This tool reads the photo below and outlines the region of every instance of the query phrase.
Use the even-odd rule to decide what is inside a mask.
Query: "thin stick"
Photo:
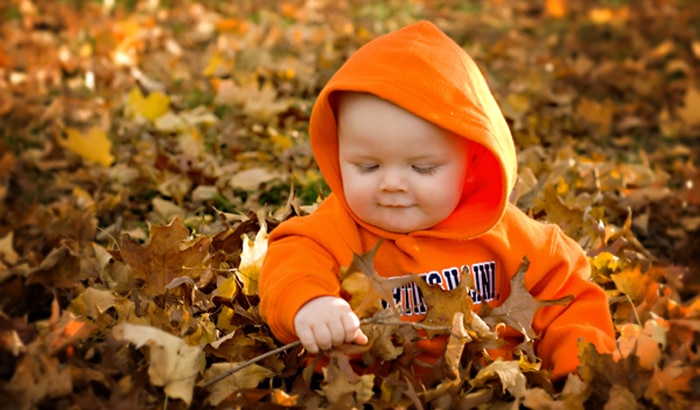
[[[286,350],[294,347],[302,343],[298,340],[275,349],[267,352],[243,363],[238,366],[223,373],[203,384],[203,387],[206,388],[243,369],[266,358],[282,352]]]

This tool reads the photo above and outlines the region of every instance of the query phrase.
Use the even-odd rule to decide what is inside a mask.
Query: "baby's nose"
[[[383,191],[406,191],[407,188],[405,178],[403,174],[400,170],[392,170],[388,169],[383,172],[382,177],[380,181],[380,189]]]

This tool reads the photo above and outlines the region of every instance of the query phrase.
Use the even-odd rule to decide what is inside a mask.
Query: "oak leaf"
[[[354,254],[351,264],[345,271],[340,273],[341,284],[348,277],[354,273],[364,274],[367,279],[364,286],[353,289],[348,293],[365,294],[361,298],[355,297],[355,300],[361,299],[359,306],[352,306],[354,311],[359,317],[363,317],[364,311],[379,299],[387,303],[391,309],[396,310],[394,306],[393,291],[396,288],[405,285],[414,281],[414,277],[410,276],[406,276],[390,278],[384,278],[377,273],[374,267],[374,258],[379,247],[384,240],[380,240],[371,250],[362,255]]]
[[[429,326],[426,330],[426,335],[431,338],[438,334],[447,334],[454,325],[453,320],[455,313],[461,313],[463,319],[471,317],[473,302],[469,294],[469,288],[471,284],[471,277],[465,268],[462,272],[462,276],[459,284],[455,289],[448,291],[444,291],[439,285],[430,285],[419,277],[415,276],[415,283],[420,289],[427,308],[427,313],[420,323]]]
[[[570,302],[574,297],[570,295],[556,300],[546,301],[537,300],[525,287],[524,282],[524,277],[529,265],[529,260],[525,256],[517,272],[511,279],[511,290],[510,294],[503,304],[495,308],[491,308],[486,304],[481,304],[479,315],[491,328],[495,328],[500,322],[512,327],[522,333],[525,337],[526,341],[534,340],[537,336],[532,328],[532,322],[535,314],[541,307],[550,305],[559,304],[564,305]]]

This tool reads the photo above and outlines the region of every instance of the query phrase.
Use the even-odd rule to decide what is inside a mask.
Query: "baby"
[[[574,298],[568,305],[545,306],[537,312],[531,325],[537,334],[536,351],[555,381],[577,370],[577,340],[591,341],[600,352],[610,352],[615,346],[614,331],[606,295],[600,287],[589,281],[590,270],[582,249],[556,226],[535,221],[507,201],[518,174],[514,142],[503,116],[477,66],[463,49],[430,22],[419,22],[369,42],[350,57],[322,90],[311,114],[310,135],[314,156],[333,193],[311,215],[289,219],[272,231],[259,282],[260,313],[283,343],[299,339],[308,352],[314,353],[347,343],[367,343],[357,315],[340,295],[339,269],[349,266],[354,254],[365,254],[383,239],[374,259],[375,269],[382,277],[399,277],[414,273],[447,291],[457,288],[463,269],[471,275],[477,291],[472,293],[477,311],[479,304],[501,305],[510,295],[510,280],[526,255],[530,262],[524,285],[539,300],[554,300],[571,294]],[[427,311],[419,293],[403,287],[393,292],[405,320],[419,321]],[[421,362],[436,361],[445,350],[445,338],[419,341]],[[506,331],[503,337],[507,340],[519,333]],[[500,353],[507,357],[517,342]]]

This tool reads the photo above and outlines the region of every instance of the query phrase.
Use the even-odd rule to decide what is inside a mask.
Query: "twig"
[[[258,356],[243,363],[238,366],[223,373],[203,384],[202,386],[206,388],[243,369],[262,360],[266,358],[282,352],[288,349],[290,349],[302,343],[298,340],[275,349]]]
[[[385,320],[382,318],[369,318],[361,321],[361,323],[366,324],[375,324],[391,326],[408,326],[423,330],[445,331],[449,331],[452,329],[447,326],[436,326],[424,325],[420,323],[414,322],[407,322],[391,320]]]
[[[641,321],[641,319],[637,311],[637,309],[633,301],[629,295],[625,294],[625,296],[628,302],[631,306],[638,324],[640,325],[638,326],[643,326],[643,324]]]
[[[253,358],[219,375],[203,384],[202,387],[206,388],[241,370],[266,358],[297,346],[302,342],[297,340]],[[423,325],[419,323],[395,321],[384,319],[387,317],[391,317],[391,315],[381,315],[381,314],[376,317],[368,318],[360,320],[362,324],[370,324],[389,325],[410,326],[424,330],[435,330],[439,331],[450,330],[450,328],[443,326],[433,326]]]

